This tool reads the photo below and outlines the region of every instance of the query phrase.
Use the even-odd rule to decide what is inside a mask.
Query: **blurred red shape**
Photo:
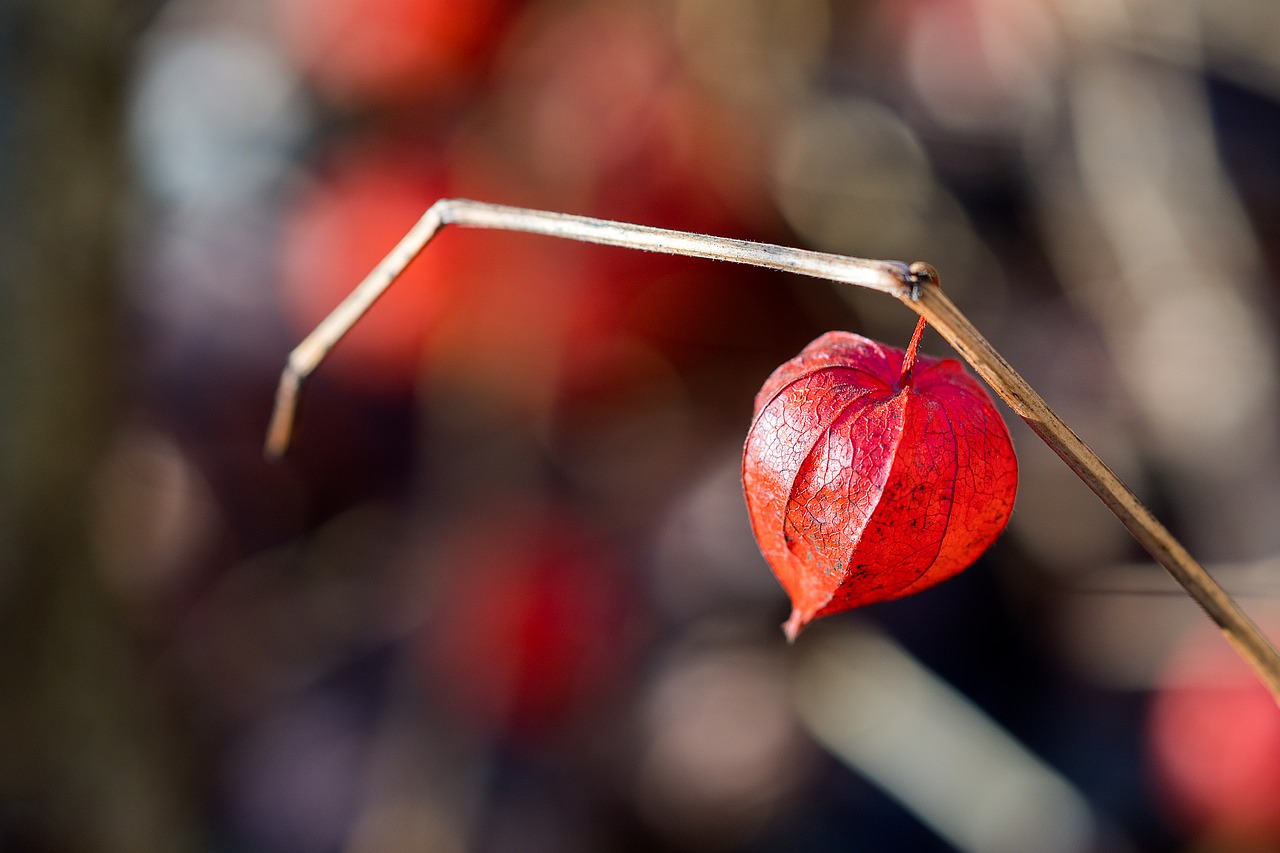
[[[904,351],[849,333],[830,331],[774,372],[756,397],[756,414],[744,449],[743,482],[752,525],[761,550],[791,598],[794,609],[785,629],[792,640],[811,619],[867,604],[898,598],[931,587],[965,569],[1000,535],[1013,508],[1018,468],[1007,428],[986,393],[955,359],[918,358],[913,369],[904,370]]]
[[[444,553],[429,622],[421,646],[425,670],[443,697],[462,717],[496,730],[526,734],[539,732],[576,718],[616,688],[636,650],[638,616],[643,612],[615,557],[584,534],[575,531],[571,517],[518,518],[518,512],[505,514],[501,535],[486,527],[468,532]]]
[[[1178,821],[1192,830],[1247,846],[1230,849],[1271,849],[1280,843],[1280,710],[1267,690],[1214,631],[1195,631],[1171,659],[1152,702],[1148,724],[1148,745],[1158,793]]]
[[[321,92],[340,101],[392,101],[432,94],[457,84],[480,65],[497,44],[511,5],[507,0],[275,0],[275,19],[281,40],[289,56]]]

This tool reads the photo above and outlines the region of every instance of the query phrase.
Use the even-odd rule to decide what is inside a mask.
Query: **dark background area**
[[[848,329],[904,347],[916,317],[880,294],[762,271],[493,232],[446,230],[308,383],[291,455],[268,464],[261,450],[276,380],[289,352],[439,197],[466,197],[936,266],[952,299],[1273,635],[1280,624],[1280,448],[1275,287],[1280,228],[1280,11],[1266,0],[786,0],[275,0],[13,1],[0,12],[0,851],[76,851],[1073,850],[1280,850],[1280,713],[1194,606],[1058,459],[1006,410],[1022,473],[1010,530],[968,572],[918,596],[826,619],[788,647],[779,629],[788,605],[751,539],[737,473],[754,394],[771,370],[827,329]]]

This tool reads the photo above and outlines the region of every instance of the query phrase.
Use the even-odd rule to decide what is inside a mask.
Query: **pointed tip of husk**
[[[789,644],[793,644],[800,633],[809,620],[804,617],[802,613],[798,610],[793,609],[790,618],[783,624],[782,629]]]

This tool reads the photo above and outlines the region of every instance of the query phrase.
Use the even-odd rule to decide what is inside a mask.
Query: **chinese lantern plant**
[[[793,602],[793,613],[785,628],[790,640],[813,618],[917,592],[949,578],[969,566],[1003,531],[1013,507],[1018,469],[1008,432],[989,397],[957,361],[916,355],[925,321],[921,318],[906,352],[849,333],[829,332],[773,373],[757,396],[755,417],[745,444],[742,476],[751,523],[761,550]]]
[[[964,568],[1002,530],[1012,503],[1017,468],[998,417],[991,420],[969,380],[947,363],[920,362],[862,338],[824,338],[776,373],[761,396],[746,453],[747,491],[755,494],[752,516],[762,549],[792,596],[794,612],[787,629],[791,636],[816,615],[920,590]],[[1098,457],[1021,377],[941,291],[936,272],[926,264],[868,260],[773,245],[459,199],[434,203],[406,236],[329,317],[291,353],[280,383],[265,450],[277,457],[288,447],[301,383],[445,224],[526,232],[588,242],[755,265],[878,290],[895,297],[928,321],[1095,493],[1218,626],[1275,697],[1280,701],[1280,654],[1239,606]],[[906,536],[892,528],[914,521],[926,534]],[[830,452],[812,452],[823,441]]]

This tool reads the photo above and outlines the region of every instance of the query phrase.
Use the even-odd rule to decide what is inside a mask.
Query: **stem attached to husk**
[[[919,346],[928,321],[921,315],[916,325],[914,332],[904,356],[899,379],[897,385],[899,389],[907,387],[910,383],[913,369],[915,365]]]

